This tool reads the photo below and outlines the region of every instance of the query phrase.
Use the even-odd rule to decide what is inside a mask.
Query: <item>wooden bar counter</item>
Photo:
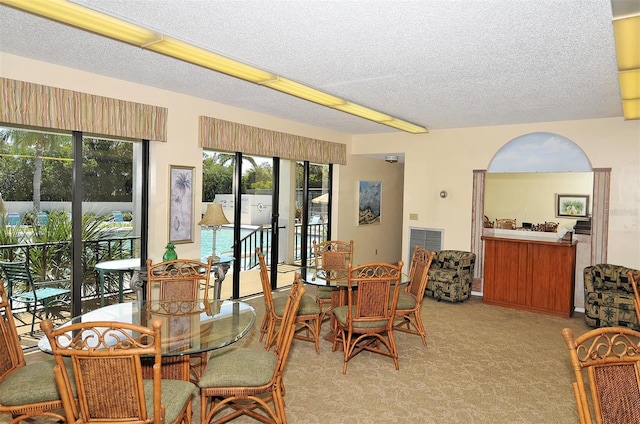
[[[576,242],[567,242],[551,239],[527,239],[526,234],[520,235],[483,236],[485,253],[484,262],[484,278],[483,299],[484,303],[566,317],[570,317],[574,309],[575,267],[576,265]]]

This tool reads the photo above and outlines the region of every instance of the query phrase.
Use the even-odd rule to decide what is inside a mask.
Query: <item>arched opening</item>
[[[606,262],[609,186],[610,169],[593,169],[589,160],[580,147],[570,140],[558,134],[543,132],[536,132],[517,137],[505,144],[493,157],[487,169],[474,171],[474,196],[472,228],[472,250],[478,257],[474,286],[475,294],[483,294],[484,245],[481,237],[485,231],[483,222],[486,211],[486,202],[500,202],[500,193],[493,193],[488,190],[512,192],[505,195],[505,204],[498,208],[492,207],[496,214],[506,215],[492,217],[492,219],[521,217],[519,223],[545,221],[546,216],[570,229],[577,221],[558,213],[558,194],[577,194],[589,196],[589,210],[584,218],[591,218],[591,235],[579,236],[580,257],[577,258],[575,300],[576,309],[580,310],[584,304],[582,270],[585,266],[595,263]]]

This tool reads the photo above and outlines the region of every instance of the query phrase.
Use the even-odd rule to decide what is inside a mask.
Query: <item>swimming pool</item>
[[[219,256],[233,256],[233,227],[227,227],[223,226],[217,231],[216,244],[216,251]],[[201,253],[202,257],[206,257],[212,254],[213,232],[211,228],[201,227]],[[255,229],[251,228],[241,228],[241,238],[243,238],[249,234]]]

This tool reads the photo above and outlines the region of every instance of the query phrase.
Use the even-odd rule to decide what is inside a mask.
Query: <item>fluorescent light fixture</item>
[[[325,106],[334,106],[345,102],[344,100],[335,96],[331,95],[297,82],[282,77],[278,77],[267,81],[259,82],[259,84],[312,102]]]
[[[622,101],[623,107],[624,118],[628,120],[640,119],[640,16],[632,16],[619,19],[613,21],[614,35],[616,47],[616,52]]]
[[[144,45],[161,36],[153,31],[78,5],[65,0],[0,0],[0,3],[65,24],[82,29],[123,42],[136,45]]]
[[[394,117],[389,115],[348,101],[297,82],[284,78],[272,73],[217,54],[204,49],[79,5],[65,0],[0,0],[2,4],[84,30],[130,44],[250,82],[262,85],[287,94],[324,106],[338,110],[410,133],[428,133],[427,128]]]

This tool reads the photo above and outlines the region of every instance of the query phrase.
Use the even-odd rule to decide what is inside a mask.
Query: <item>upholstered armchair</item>
[[[631,328],[635,330],[640,330],[634,307],[634,292],[628,275],[629,271],[635,274],[640,271],[617,265],[607,264],[597,264],[584,268],[585,309],[585,322],[592,327],[599,327],[622,326]]]
[[[428,280],[425,295],[435,298],[439,300],[444,299],[453,302],[459,302],[469,298],[471,291],[476,255],[471,252],[452,250],[442,250],[436,252],[431,264],[428,274]]]

